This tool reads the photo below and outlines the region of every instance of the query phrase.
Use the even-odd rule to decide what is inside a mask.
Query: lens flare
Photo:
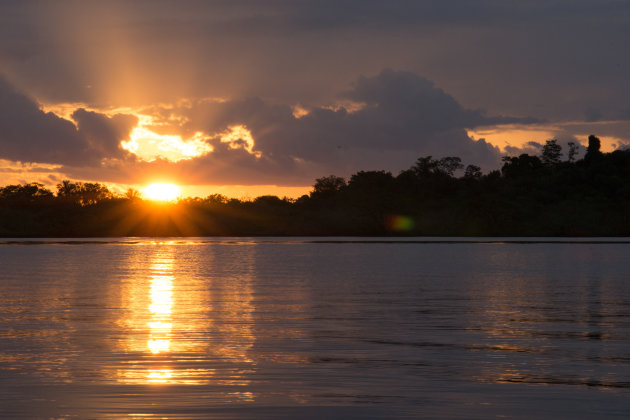
[[[414,219],[408,216],[393,214],[386,217],[385,223],[386,227],[389,231],[398,232],[406,232],[410,231],[414,228],[415,224]]]

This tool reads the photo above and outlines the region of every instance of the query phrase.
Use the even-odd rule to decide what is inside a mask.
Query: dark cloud
[[[1,2],[0,7],[0,69],[28,98],[0,82],[0,95],[13,105],[1,107],[0,156],[12,159],[60,162],[78,169],[83,162],[93,164],[103,157],[123,157],[117,143],[134,123],[133,116],[108,117],[92,111],[76,110],[72,121],[42,112],[30,97],[47,104],[82,102],[86,108],[143,107],[165,121],[158,129],[164,134],[221,133],[231,125],[244,124],[252,131],[261,158],[212,139],[216,151],[200,159],[163,164],[163,168],[189,169],[205,180],[264,182],[299,182],[326,172],[348,173],[358,169],[387,168],[395,171],[408,166],[420,155],[456,155],[489,168],[495,165],[499,150],[484,141],[471,141],[466,129],[512,123],[529,124],[545,120],[550,126],[590,120],[593,133],[609,133],[623,144],[629,137],[614,120],[630,120],[630,55],[626,52],[630,34],[630,3],[616,0],[565,0],[508,2],[501,0],[404,0],[394,3],[376,0],[194,1],[141,0],[98,2],[70,1]],[[308,115],[295,119],[292,107],[298,103],[311,111]],[[339,106],[350,100],[366,105],[361,110]],[[375,75],[361,78],[348,90],[347,82],[360,74]],[[564,136],[584,135],[565,125]],[[181,99],[188,99],[189,106],[171,107]],[[407,70],[380,72],[385,67]]]
[[[215,151],[203,157],[171,164],[164,162],[144,166],[156,174],[162,171],[169,171],[192,182],[248,184],[267,183],[286,185],[302,185],[311,183],[314,178],[330,172],[346,176],[359,170],[386,169],[396,173],[411,166],[418,157],[428,155],[436,157],[459,156],[466,162],[480,165],[486,169],[493,169],[498,165],[500,154],[498,149],[483,140],[475,141],[468,136],[466,129],[499,121],[507,123],[523,123],[528,119],[505,117],[487,117],[481,111],[465,109],[452,97],[429,81],[412,73],[386,70],[375,76],[360,78],[338,98],[361,104],[362,108],[351,111],[343,107],[334,108],[314,107],[304,116],[296,117],[291,105],[270,103],[259,98],[251,98],[229,101],[200,101],[177,108],[152,109],[153,114],[160,115],[165,122],[173,119],[186,121],[182,128],[187,135],[200,131],[215,137],[212,141]],[[219,135],[238,125],[246,126],[251,132],[255,142],[254,152],[261,152],[260,158],[242,149],[235,150],[220,142]]]
[[[414,155],[456,155],[486,166],[496,163],[497,149],[484,142],[476,142],[469,138],[465,130],[476,126],[500,123],[526,123],[529,119],[502,117],[486,117],[481,111],[465,109],[452,97],[429,81],[412,73],[386,70],[373,77],[360,77],[351,90],[346,91],[341,97],[363,104],[363,108],[350,113],[346,108],[332,109],[317,107],[301,118],[294,117],[290,106],[269,104],[259,99],[218,103],[206,103],[192,108],[189,114],[191,130],[202,130],[209,133],[220,131],[233,124],[245,124],[252,132],[258,149],[266,156],[304,161],[343,167],[349,164],[355,168],[368,164],[377,165],[376,156],[382,156],[381,166],[394,169],[403,168]],[[385,151],[395,152],[396,158],[387,160]]]
[[[76,164],[98,164],[103,158],[122,157],[119,142],[127,137],[131,129],[137,122],[136,116],[116,115],[110,118],[104,115],[79,109],[73,115],[78,127],[72,122],[62,118],[51,112],[43,112],[36,102],[18,91],[4,79],[0,77],[0,158],[26,162],[40,162],[71,165]]]
[[[85,146],[81,140],[73,123],[61,118],[50,112],[44,113],[33,100],[18,92],[5,80],[0,78],[0,154],[1,158],[31,162],[68,163],[75,161],[77,155],[83,155],[85,151]]]
[[[158,117],[156,128],[165,128],[166,132],[181,132],[185,137],[203,131],[214,148],[213,152],[198,158],[173,162],[158,160],[151,162],[113,162],[95,172],[90,168],[66,168],[66,172],[82,177],[105,176],[109,181],[142,183],[168,174],[171,179],[190,184],[244,184],[309,185],[316,178],[329,173],[347,176],[360,170],[385,169],[396,173],[409,167],[421,156],[459,156],[466,162],[480,165],[487,170],[499,167],[500,150],[483,140],[475,141],[468,136],[467,129],[497,121],[508,123],[525,123],[523,118],[487,116],[482,111],[465,109],[455,99],[428,80],[408,72],[385,70],[373,77],[361,77],[339,97],[340,101],[352,100],[355,108],[351,111],[342,106],[332,107],[312,107],[306,115],[296,117],[292,105],[272,103],[257,97],[226,101],[204,100],[183,104],[178,107],[154,107],[144,110]],[[252,151],[246,151],[247,139],[233,139],[231,144],[220,141],[234,126],[245,126],[251,133],[255,143]]]
[[[596,122],[602,120],[603,114],[598,110],[592,107],[588,107],[585,112],[584,118],[585,117],[585,122]]]
[[[500,0],[400,1],[353,0],[349,1],[325,0],[293,1],[187,1],[185,7],[174,1],[46,2],[3,2],[0,6],[0,64],[8,75],[40,100],[55,102],[81,101],[93,105],[147,105],[155,101],[172,102],[183,97],[231,97],[258,96],[286,103],[301,101],[312,105],[325,103],[351,78],[362,73],[372,74],[385,67],[403,68],[435,81],[469,109],[483,108],[494,114],[528,115],[555,120],[580,120],[588,108],[597,109],[603,120],[615,118],[630,107],[630,56],[625,52],[630,38],[630,3],[613,0],[570,0],[505,2]]]
[[[345,94],[347,98],[367,104],[366,113],[374,113],[369,117],[394,118],[401,118],[409,122],[413,122],[426,133],[437,132],[454,128],[470,128],[482,125],[521,123],[534,123],[539,121],[533,118],[521,118],[496,116],[487,118],[482,111],[465,109],[450,95],[435,86],[433,82],[410,72],[393,71],[388,69],[383,71],[375,77],[360,77],[353,89]]]
[[[117,114],[110,117],[103,114],[79,108],[73,112],[72,118],[77,124],[79,134],[83,140],[87,142],[89,148],[101,157],[118,158],[124,157],[127,153],[120,148],[120,141],[128,138],[131,131],[138,123],[138,117],[126,114]]]
[[[539,155],[542,149],[543,144],[538,142],[533,141],[529,141],[519,146],[514,146],[508,145],[504,148],[506,155],[511,156],[518,156],[522,154]]]

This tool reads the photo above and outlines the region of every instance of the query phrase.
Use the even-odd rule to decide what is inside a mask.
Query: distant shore
[[[600,153],[598,137],[591,136],[585,157],[576,161],[575,150],[569,152],[569,160],[561,160],[562,150],[555,140],[548,141],[540,156],[523,155],[503,158],[503,168],[484,174],[475,164],[465,167],[457,157],[434,158],[420,157],[414,166],[395,176],[385,171],[359,171],[348,180],[332,175],[317,179],[310,194],[296,199],[262,196],[247,202],[216,194],[203,198],[187,198],[169,203],[159,203],[142,199],[136,192],[130,191],[124,196],[117,196],[100,184],[65,181],[58,185],[56,194],[37,183],[0,187],[0,238],[177,237],[317,236],[482,237],[630,237],[630,150],[619,150],[609,153]],[[463,170],[463,176],[454,176]]]

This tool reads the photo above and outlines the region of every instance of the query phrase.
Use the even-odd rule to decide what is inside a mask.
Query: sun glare
[[[147,198],[151,200],[162,201],[174,201],[179,197],[181,193],[181,189],[176,185],[168,183],[154,183],[149,185],[142,190],[143,195]]]
[[[121,147],[136,155],[142,160],[150,162],[160,158],[175,162],[182,160],[186,160],[205,155],[213,151],[213,147],[207,143],[207,140],[201,132],[197,132],[185,141],[180,135],[166,135],[158,134],[142,126],[138,126],[132,130],[129,141],[121,141]]]

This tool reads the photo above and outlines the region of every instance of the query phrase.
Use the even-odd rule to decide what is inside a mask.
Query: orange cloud
[[[219,135],[221,143],[228,143],[230,149],[241,149],[245,150],[249,153],[256,156],[258,158],[262,156],[261,152],[253,150],[254,146],[254,140],[250,131],[243,125],[235,125],[230,127]]]
[[[166,135],[156,133],[141,125],[132,130],[129,141],[121,141],[122,148],[134,154],[144,161],[151,162],[160,158],[175,162],[182,160],[186,160],[205,155],[213,151],[213,147],[206,142],[207,138],[200,132],[196,132],[192,136],[185,140],[179,135]]]

